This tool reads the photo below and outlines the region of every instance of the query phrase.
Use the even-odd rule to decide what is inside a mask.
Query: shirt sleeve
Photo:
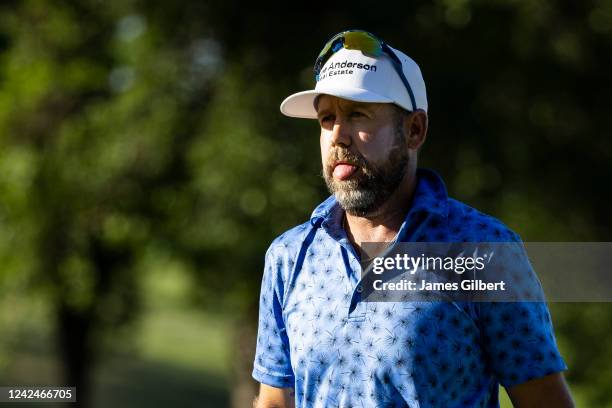
[[[258,330],[256,351],[253,371],[252,375],[254,379],[261,383],[279,388],[294,387],[294,375],[290,363],[289,342],[282,314],[281,299],[282,290],[281,273],[282,263],[279,258],[275,257],[272,251],[267,251],[260,296]]]
[[[527,381],[568,369],[559,352],[554,336],[553,328],[549,311],[545,302],[498,302],[480,304],[480,321],[483,334],[484,348],[493,370],[502,386],[508,387],[523,383]]]
[[[478,321],[481,330],[485,353],[500,384],[506,388],[554,373],[567,370],[567,366],[560,354],[556,342],[550,314],[545,299],[543,289],[531,264],[524,246],[519,236],[515,233],[512,241],[497,247],[497,256],[510,289],[514,291],[518,301],[481,302],[477,303]]]

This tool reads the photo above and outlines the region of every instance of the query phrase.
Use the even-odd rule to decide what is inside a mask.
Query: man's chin
[[[379,206],[377,202],[377,198],[375,193],[371,191],[357,190],[336,190],[334,193],[336,200],[339,204],[349,215],[363,217],[368,215],[375,211]]]

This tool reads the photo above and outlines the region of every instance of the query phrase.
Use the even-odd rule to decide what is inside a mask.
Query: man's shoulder
[[[267,251],[267,257],[276,257],[297,254],[301,248],[301,244],[306,240],[308,236],[312,231],[314,227],[310,221],[307,221],[299,225],[295,226],[284,232],[275,238],[270,245]]]
[[[500,220],[495,217],[480,211],[464,203],[452,198],[448,198],[448,218],[451,231],[457,240],[466,241],[491,242],[517,242],[521,241],[521,237]]]
[[[288,230],[281,234],[273,240],[268,249],[266,255],[266,262],[272,263],[278,267],[291,268],[298,260],[298,256],[302,248],[306,248],[312,243],[324,220],[330,217],[333,211],[337,211],[339,207],[333,195],[331,195],[315,208],[309,220]],[[320,242],[322,236],[315,239]]]

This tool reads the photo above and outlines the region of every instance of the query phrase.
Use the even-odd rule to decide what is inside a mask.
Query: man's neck
[[[355,249],[359,252],[362,242],[390,242],[394,240],[412,204],[412,199],[416,185],[416,174],[407,174],[400,185],[386,202],[373,214],[361,217],[352,215],[345,213],[345,220],[344,227],[351,243]]]

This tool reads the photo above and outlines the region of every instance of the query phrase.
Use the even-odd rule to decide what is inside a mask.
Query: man
[[[359,253],[362,242],[521,242],[517,235],[499,221],[448,197],[442,180],[434,172],[417,168],[417,153],[425,140],[428,124],[425,85],[418,66],[413,60],[364,31],[351,30],[332,37],[315,63],[316,89],[291,95],[280,106],[286,116],[318,119],[321,129],[320,141],[324,180],[332,195],[315,209],[309,221],[280,235],[268,249],[261,292],[258,340],[253,376],[261,385],[256,407],[498,407],[498,385],[503,384],[516,407],[573,407],[572,399],[560,373],[567,368],[558,352],[546,303],[406,302],[364,302],[361,297],[362,287]]]

